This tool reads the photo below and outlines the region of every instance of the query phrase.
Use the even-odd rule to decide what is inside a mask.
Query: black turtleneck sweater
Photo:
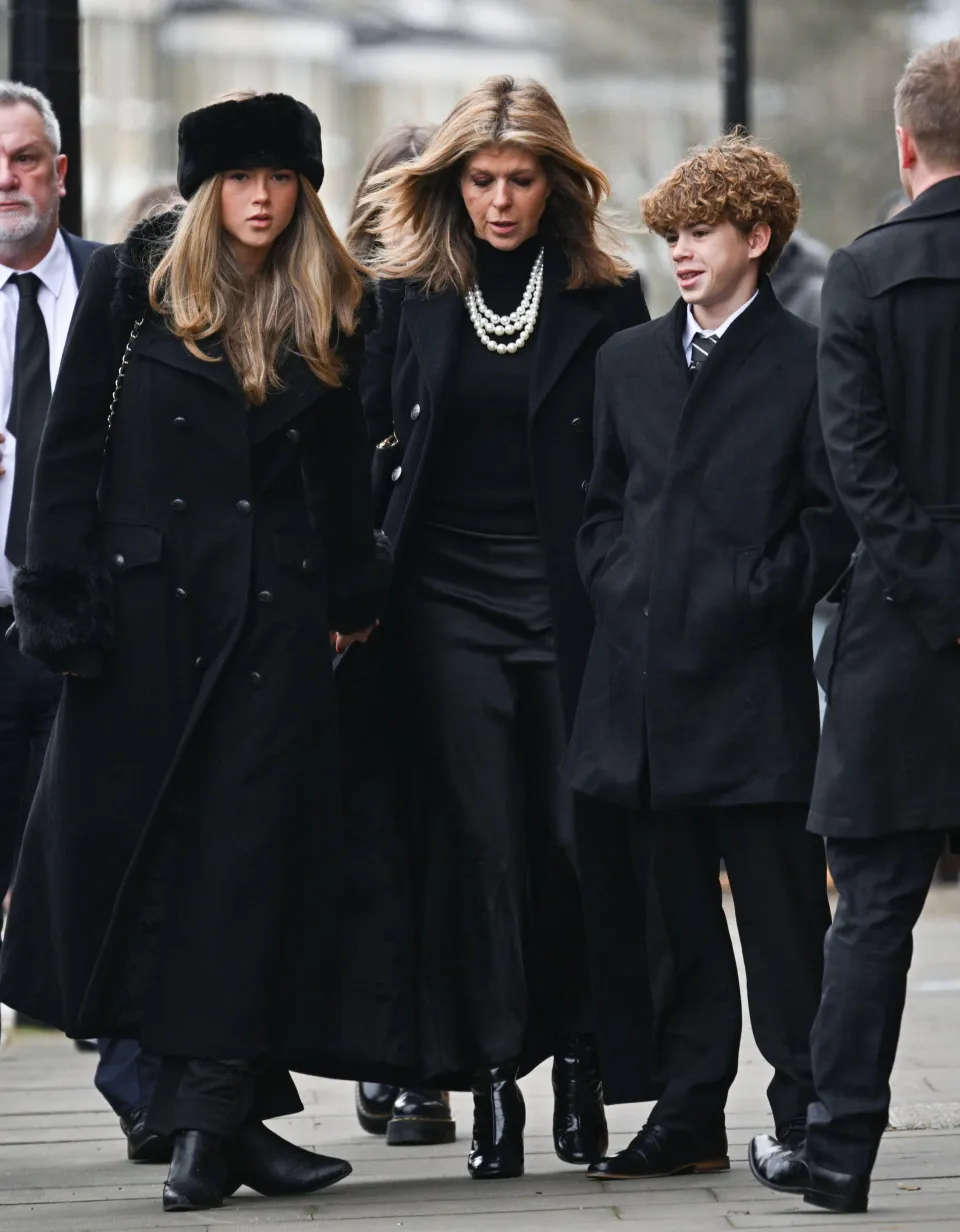
[[[514,354],[500,355],[487,349],[478,337],[464,305],[459,336],[459,347],[450,405],[446,409],[430,477],[427,482],[421,516],[428,522],[457,529],[487,533],[537,536],[538,532],[529,455],[529,385],[539,325],[524,347]],[[518,309],[543,241],[536,235],[511,252],[504,252],[483,241],[477,241],[477,281],[488,308],[502,315]]]

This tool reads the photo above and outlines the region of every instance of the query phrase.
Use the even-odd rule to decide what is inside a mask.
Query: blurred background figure
[[[778,298],[785,308],[813,324],[820,325],[820,300],[823,283],[830,256],[829,248],[804,231],[798,229],[787,245],[771,275],[771,281]]]
[[[118,242],[122,242],[136,223],[146,218],[157,215],[184,203],[175,182],[169,181],[149,186],[136,196],[122,213],[119,224],[115,229],[114,239]]]
[[[383,208],[371,203],[363,204],[370,180],[379,174],[420,155],[435,131],[435,126],[404,124],[385,132],[374,144],[363,168],[351,204],[346,240],[347,247],[356,260],[366,264],[375,257],[380,246],[376,234]]]

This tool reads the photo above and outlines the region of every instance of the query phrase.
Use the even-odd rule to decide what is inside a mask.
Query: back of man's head
[[[911,135],[919,155],[931,170],[960,172],[960,36],[921,49],[909,61],[896,89],[895,100],[895,116],[897,125]]]

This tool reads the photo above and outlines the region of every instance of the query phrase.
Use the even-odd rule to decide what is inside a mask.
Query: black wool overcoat
[[[416,877],[410,866],[419,821],[416,795],[403,789],[397,770],[423,754],[410,748],[402,667],[403,639],[391,639],[389,607],[382,632],[366,647],[352,647],[337,670],[344,747],[345,805],[351,848],[356,853],[353,901],[357,907],[347,968],[352,974],[352,1000],[342,1050],[345,1056],[364,1058],[367,1074],[409,1080],[412,1071],[454,1087],[469,1087],[470,1074],[435,1074],[418,1028],[417,988],[429,987],[432,973],[420,970],[417,945],[403,924],[430,907],[411,903]],[[564,287],[569,274],[560,251],[548,247],[543,295],[530,383],[529,438],[534,493],[547,566],[560,680],[569,725],[572,720],[592,628],[592,615],[575,566],[574,545],[592,462],[591,428],[595,361],[598,348],[617,331],[649,319],[640,280],[635,275],[620,286],[572,291]],[[455,292],[425,296],[416,285],[389,282],[380,287],[380,327],[368,339],[363,381],[365,406],[372,442],[397,441],[390,448],[374,451],[374,482],[382,525],[395,550],[395,589],[403,587],[407,548],[417,519],[419,495],[433,462],[442,418],[449,410],[464,302]],[[524,1069],[541,1061],[553,1045],[533,1021]],[[573,956],[550,954],[544,965],[563,974]],[[563,910],[579,919],[581,909],[575,887]],[[442,919],[435,918],[420,927],[444,928]]]
[[[655,808],[809,801],[817,752],[819,713],[811,646],[812,611],[848,563],[854,538],[833,486],[818,422],[815,329],[783,309],[765,278],[755,301],[729,327],[692,381],[682,347],[687,308],[681,300],[667,316],[614,338],[599,354],[597,381],[597,458],[578,546],[580,565],[598,618],[567,763],[568,780],[578,791],[635,810],[648,802]]]
[[[823,432],[840,496],[861,539],[844,598],[818,657],[818,674],[829,696],[809,824],[817,833],[863,838],[900,831],[956,828],[960,822],[960,526],[960,179],[959,175],[931,187],[899,215],[834,255],[826,280],[819,360]]]
[[[14,601],[22,651],[69,675],[22,848],[0,979],[3,1001],[74,1036],[139,1036],[150,1053],[222,1057],[270,1056],[285,1062],[319,1052],[337,1007],[337,899],[340,847],[336,730],[329,629],[354,630],[374,623],[387,587],[389,560],[373,533],[366,430],[356,386],[356,358],[341,389],[324,386],[298,359],[283,362],[284,388],[250,409],[227,361],[196,359],[149,309],[146,300],[150,231],[170,221],[139,227],[122,248],[104,248],[90,260],[52,403],[37,467],[26,568],[17,576]],[[106,423],[119,361],[133,319],[146,318],[130,356],[109,440]]]

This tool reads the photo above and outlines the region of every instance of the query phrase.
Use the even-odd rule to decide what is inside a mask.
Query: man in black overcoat
[[[960,38],[918,52],[898,85],[896,101],[901,178],[912,205],[835,255],[825,283],[819,362],[823,431],[839,494],[861,539],[838,614],[825,638],[816,667],[829,699],[810,815],[810,830],[823,836],[840,900],[827,941],[823,998],[811,1038],[816,1094],[809,1110],[805,1151],[800,1157],[761,1137],[751,1145],[751,1165],[760,1182],[836,1211],[865,1211],[872,1168],[888,1116],[890,1076],[896,1052],[912,950],[912,931],[924,904],[946,833],[960,822],[960,348]]]
[[[777,1133],[786,1142],[802,1131],[812,1087],[808,1039],[820,992],[823,938],[829,923],[823,843],[805,831],[818,739],[819,711],[811,648],[812,612],[849,559],[853,538],[830,477],[818,419],[815,329],[781,307],[767,278],[800,214],[798,195],[783,161],[744,138],[732,137],[693,153],[644,200],[644,219],[667,243],[682,298],[667,316],[616,336],[599,351],[595,416],[597,452],[578,555],[597,621],[568,759],[569,780],[579,792],[618,805],[633,857],[633,901],[640,904],[649,877],[648,944],[655,1013],[654,1054],[662,1092],[646,1125],[625,1150],[596,1164],[587,1174],[598,1179],[644,1178],[729,1168],[724,1105],[737,1070],[742,1014],[737,968],[722,905],[718,865],[725,860],[743,946],[752,1023],[760,1050],[776,1071],[768,1091]]]

